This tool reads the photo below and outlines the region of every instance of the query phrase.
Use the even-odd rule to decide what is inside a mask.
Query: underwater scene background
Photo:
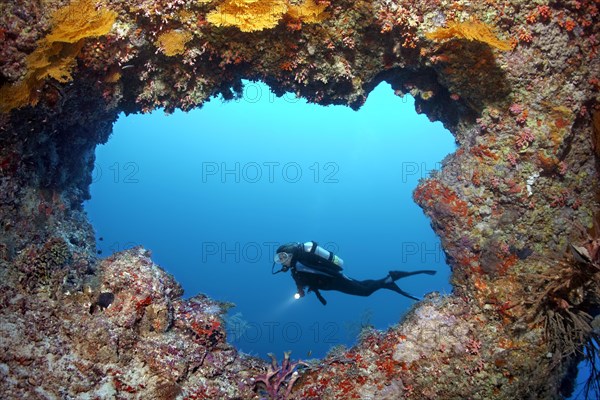
[[[98,148],[90,200],[85,207],[98,235],[98,248],[103,256],[139,244],[151,250],[155,261],[178,279],[188,297],[202,292],[217,300],[234,303],[227,322],[228,340],[243,351],[263,357],[270,352],[280,355],[291,349],[295,357],[321,357],[335,345],[351,345],[363,327],[372,326],[382,329],[398,322],[414,301],[383,289],[366,298],[331,292],[322,292],[329,304],[323,307],[312,293],[294,301],[295,285],[289,273],[272,275],[271,270],[275,247],[288,241],[315,241],[344,259],[344,274],[357,279],[380,279],[391,270],[437,269],[437,276],[418,275],[398,281],[400,288],[419,297],[431,291],[450,292],[449,273],[441,246],[421,209],[411,199],[417,181],[439,167],[444,156],[455,149],[453,137],[439,122],[432,123],[415,112],[412,97],[398,98],[387,84],[378,85],[358,112],[342,106],[321,107],[287,95],[278,99],[263,83],[246,82],[243,99],[226,102],[215,98],[200,110],[184,113],[121,116],[108,143]]]
[[[570,397],[600,398],[600,118],[597,1],[549,2],[427,2],[278,1],[278,15],[264,14],[264,2],[256,1],[242,13],[244,23],[226,27],[214,16],[227,14],[223,3],[162,0],[126,2],[71,1],[5,2],[0,18],[2,53],[0,112],[0,283],[1,392],[4,398],[290,398],[560,399]],[[382,277],[390,268],[434,268],[435,254],[408,219],[392,220],[386,202],[401,214],[412,201],[393,197],[410,178],[426,176],[433,167],[406,157],[390,168],[383,160],[389,149],[365,152],[367,161],[347,161],[347,154],[370,149],[359,140],[349,153],[348,128],[333,138],[340,126],[383,132],[372,121],[390,121],[391,132],[410,130],[396,111],[376,115],[365,128],[349,114],[329,124],[314,111],[256,112],[258,99],[276,100],[251,83],[244,92],[241,78],[262,79],[277,94],[290,92],[315,104],[362,108],[374,86],[385,80],[398,95],[412,94],[415,109],[450,130],[459,147],[444,158],[442,172],[420,181],[411,195],[441,241],[452,272],[452,294],[429,293],[417,305],[379,292],[366,300],[325,292],[330,305],[323,307],[312,297],[292,302],[293,284],[289,276],[270,274],[272,248],[289,240],[316,240],[345,259],[346,274],[360,279]],[[183,141],[171,141],[182,132],[175,117],[152,116],[136,137],[125,134],[128,153],[113,152],[93,170],[96,147],[107,142],[119,115],[195,109],[219,94],[254,111],[227,111],[216,121],[200,116]],[[95,228],[81,205],[89,199],[93,172],[95,183],[108,184],[109,202]],[[432,279],[401,281],[402,288],[419,295],[433,289]],[[592,368],[585,385],[575,386],[577,364],[583,357]],[[357,345],[345,350],[333,346],[351,343],[361,327],[382,327],[400,321],[386,330],[363,330]],[[152,129],[168,135],[171,142],[148,146]],[[259,153],[260,136],[273,129],[284,143],[272,139]],[[205,138],[218,135],[227,141],[214,146]],[[323,354],[319,347],[336,349],[324,358],[306,359]],[[297,120],[316,120],[309,129]],[[217,303],[202,292],[230,303]],[[389,180],[382,173],[400,171]],[[222,133],[233,126],[235,136]],[[130,225],[143,223],[136,233]]]

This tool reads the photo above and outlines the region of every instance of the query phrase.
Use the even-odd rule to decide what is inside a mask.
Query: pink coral
[[[515,144],[518,149],[523,149],[529,146],[535,139],[535,137],[532,132],[530,128],[524,128],[519,134],[517,138],[516,139]]]
[[[478,340],[472,338],[470,339],[469,339],[466,345],[466,351],[470,354],[474,355],[478,355],[480,351],[481,347],[481,342]]]
[[[510,111],[513,115],[517,115],[521,114],[523,110],[523,106],[517,103],[515,103],[511,105],[509,109]]]

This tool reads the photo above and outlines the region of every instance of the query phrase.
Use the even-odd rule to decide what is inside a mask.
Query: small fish
[[[307,353],[307,358],[310,358],[312,355],[312,350],[309,350]]]
[[[96,303],[101,309],[105,309],[109,307],[113,302],[115,298],[114,294],[110,292],[103,292],[101,293],[100,293],[96,302]]]
[[[112,304],[115,299],[114,293],[108,292],[103,292],[99,294],[99,295],[96,301],[90,305],[89,313],[92,314],[98,309],[102,311],[108,308]]]

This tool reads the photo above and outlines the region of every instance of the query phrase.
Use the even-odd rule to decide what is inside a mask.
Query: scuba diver
[[[436,271],[430,270],[421,270],[408,272],[402,271],[390,271],[387,277],[377,280],[356,280],[345,276],[342,272],[343,260],[337,256],[319,246],[315,241],[305,243],[293,242],[278,247],[272,268],[273,274],[290,270],[298,291],[294,297],[298,299],[305,296],[305,288],[314,293],[322,304],[326,306],[327,302],[321,294],[319,290],[336,290],[348,294],[360,296],[368,296],[380,289],[388,289],[415,300],[420,300],[399,288],[395,282],[399,279],[417,274],[435,275]],[[281,264],[281,270],[274,271],[275,263]]]

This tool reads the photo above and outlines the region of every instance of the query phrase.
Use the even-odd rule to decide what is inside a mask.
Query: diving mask
[[[288,264],[292,257],[293,256],[289,253],[284,252],[280,252],[276,254],[274,258],[274,262],[277,263],[284,265]]]
[[[284,252],[280,252],[276,254],[274,258],[274,262],[272,266],[272,273],[275,274],[281,272],[286,272],[289,270],[292,257],[292,254]],[[276,263],[281,264],[282,266],[280,270],[274,272],[274,268]]]

